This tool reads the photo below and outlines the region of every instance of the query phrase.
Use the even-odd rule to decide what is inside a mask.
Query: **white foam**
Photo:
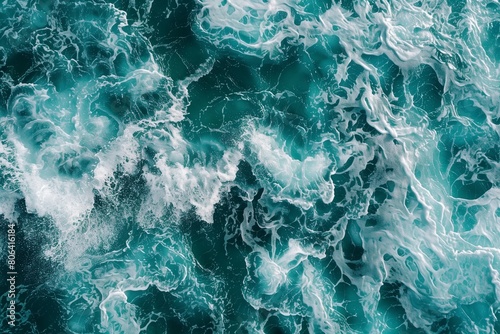
[[[21,194],[19,192],[19,187],[18,180],[20,171],[19,171],[14,162],[15,158],[14,150],[4,141],[0,141],[0,163],[1,173],[3,180],[2,188],[0,190],[0,198],[2,199],[0,202],[0,215],[3,215],[6,220],[10,222],[16,221],[18,213],[15,210],[16,201],[21,198]],[[7,133],[7,127],[2,123]]]
[[[138,334],[142,331],[140,325],[136,319],[136,308],[134,305],[127,302],[127,297],[123,291],[117,290],[109,293],[107,297],[103,300],[99,306],[101,313],[102,320],[101,321],[102,326],[107,329],[109,333],[118,334],[123,333]]]
[[[308,47],[316,43],[321,35],[333,35],[332,24],[348,27],[353,22],[347,22],[346,18],[348,14],[337,5],[335,5],[317,18],[316,14],[307,13],[302,4],[281,0],[274,0],[267,2],[259,2],[247,0],[232,1],[205,0],[201,1],[202,7],[198,13],[196,31],[215,45],[222,45],[240,53],[261,56],[269,55],[271,59],[280,58],[284,53],[282,48],[284,40],[288,40],[290,44],[302,44]],[[305,17],[300,24],[296,24],[293,11]],[[280,20],[273,21],[276,15],[282,15]],[[341,20],[346,24],[339,23]]]
[[[169,154],[165,153],[157,155],[155,165],[162,173],[158,175],[145,171],[145,178],[151,191],[152,201],[153,207],[159,205],[161,210],[156,214],[163,212],[163,209],[171,205],[179,212],[184,212],[188,211],[193,207],[200,218],[209,223],[213,222],[214,207],[220,200],[220,195],[225,185],[235,179],[237,170],[237,166],[241,157],[241,153],[235,150],[227,150],[224,154],[222,160],[218,163],[216,167],[208,167],[197,163],[192,167],[187,167],[176,161],[180,159],[180,151],[175,151],[174,159],[170,159]]]
[[[116,171],[118,166],[121,166],[126,174],[133,174],[137,169],[137,164],[139,160],[140,147],[134,135],[142,129],[136,125],[129,125],[124,129],[123,134],[111,143],[109,145],[108,149],[100,152],[95,155],[99,158],[99,162],[93,172],[93,185],[96,189],[100,190],[104,188],[106,184],[106,181],[113,179],[113,175]]]
[[[334,194],[334,184],[330,177],[333,172],[331,169],[332,161],[328,158],[324,152],[318,152],[316,155],[307,157],[302,161],[292,158],[284,149],[284,143],[281,148],[277,140],[278,136],[273,130],[268,130],[266,135],[263,130],[258,130],[252,127],[247,132],[248,141],[250,148],[256,157],[257,174],[259,170],[259,166],[263,167],[267,176],[264,174],[258,176],[264,182],[269,182],[269,188],[273,197],[277,201],[284,200],[297,205],[305,209],[311,208],[316,200],[321,199],[324,203],[329,203],[333,200]]]
[[[21,173],[19,181],[21,190],[25,199],[28,212],[32,212],[36,213],[40,216],[49,216],[53,218],[61,228],[68,227],[86,215],[92,209],[94,202],[92,188],[86,177],[81,180],[47,179],[42,177],[41,172],[43,165],[39,163],[30,163],[29,150],[22,144],[14,138],[13,142],[16,148],[16,160]]]

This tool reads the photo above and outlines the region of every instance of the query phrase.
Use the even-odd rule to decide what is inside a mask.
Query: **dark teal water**
[[[7,324],[8,284],[1,279],[2,329],[4,333],[312,333],[500,333],[500,3],[492,0],[405,1],[253,0],[132,0],[128,1],[4,0],[0,5],[0,205],[2,277],[7,277],[7,224],[16,224],[16,327]]]

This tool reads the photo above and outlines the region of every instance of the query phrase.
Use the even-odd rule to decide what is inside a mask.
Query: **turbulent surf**
[[[3,0],[0,6],[0,186],[1,259],[8,263],[8,226],[16,225],[16,328],[2,317],[2,330],[27,333],[500,333],[500,3],[496,0],[463,1],[355,0]],[[0,294],[4,312],[9,304],[9,281],[3,280]]]

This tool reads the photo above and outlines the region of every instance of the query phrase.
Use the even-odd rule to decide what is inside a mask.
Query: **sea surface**
[[[362,333],[500,333],[500,1],[494,0],[51,0],[0,0],[0,233],[2,333],[114,333],[118,334],[247,333]],[[9,325],[8,234],[8,226],[15,226],[15,326]]]

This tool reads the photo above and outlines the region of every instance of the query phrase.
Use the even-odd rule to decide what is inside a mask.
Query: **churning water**
[[[17,315],[15,328],[6,323],[7,283],[2,279],[2,329],[15,333],[472,333],[500,332],[500,2],[494,0],[247,0],[1,0],[0,7],[0,204],[2,276],[7,272],[7,224],[16,223]]]

